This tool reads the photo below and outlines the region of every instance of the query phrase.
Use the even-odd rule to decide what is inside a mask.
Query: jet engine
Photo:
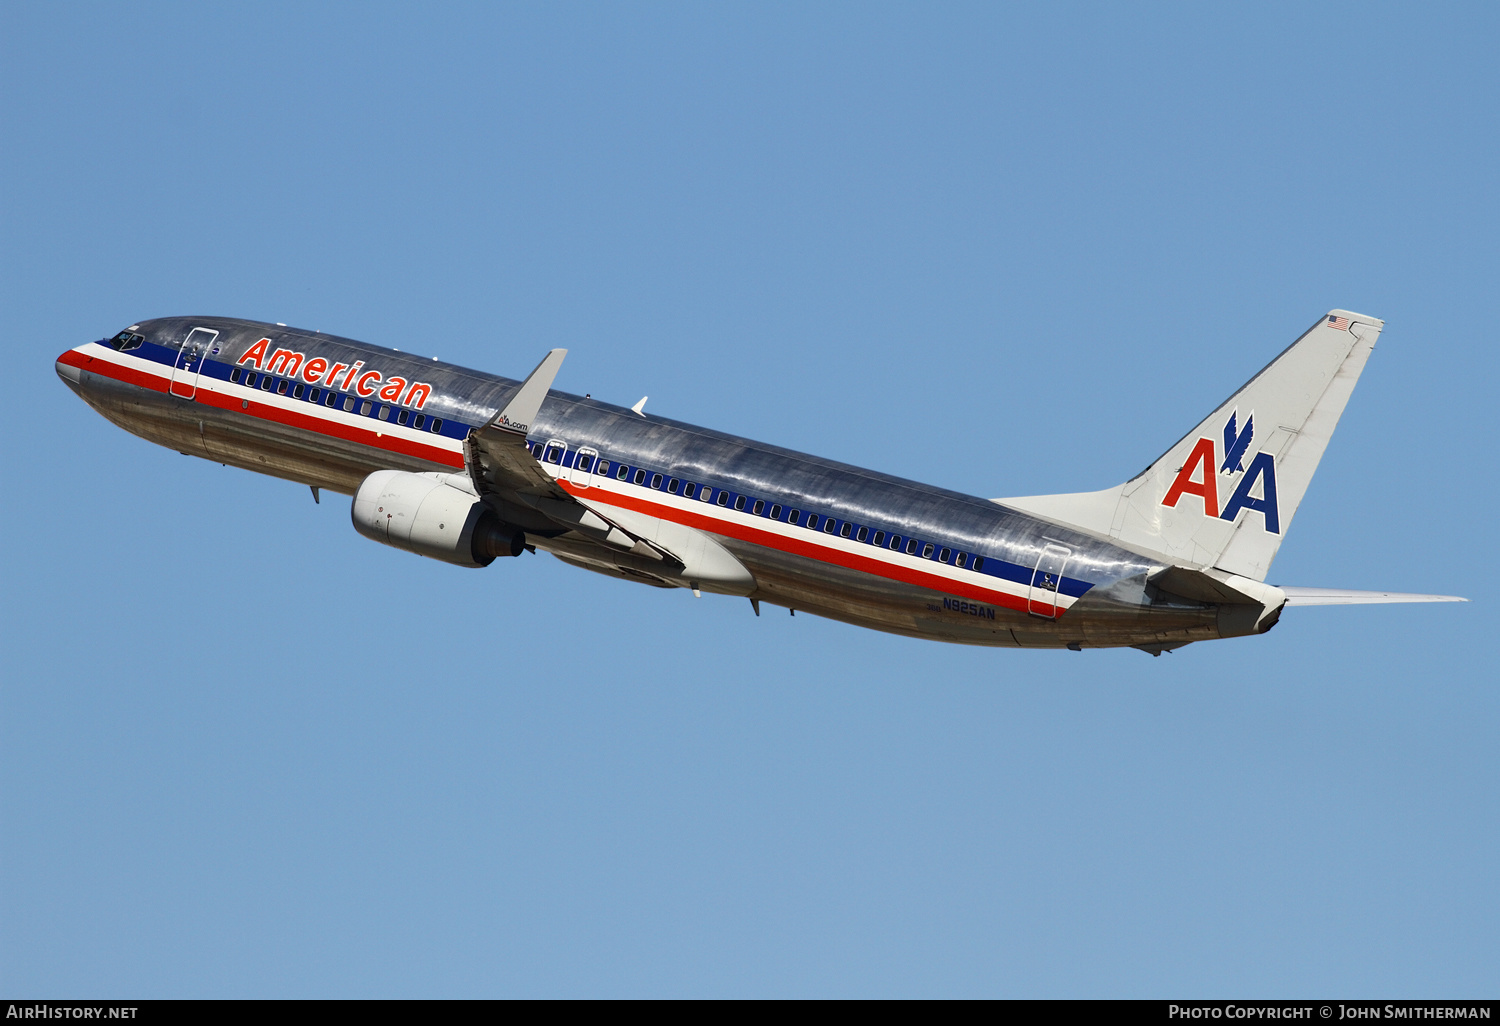
[[[350,515],[355,529],[364,536],[381,543],[461,566],[483,568],[499,556],[518,556],[525,546],[525,533],[502,523],[481,501],[467,475],[382,470],[371,474],[362,482],[353,499]]]

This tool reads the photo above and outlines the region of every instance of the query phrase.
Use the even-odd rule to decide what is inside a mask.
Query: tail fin
[[[1263,581],[1385,322],[1345,310],[1334,310],[1324,317],[1145,471],[1123,484],[1100,492],[998,499],[998,503],[1119,541],[1122,545],[1160,555],[1169,563],[1211,567]]]

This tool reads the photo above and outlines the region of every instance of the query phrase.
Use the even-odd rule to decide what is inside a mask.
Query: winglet
[[[527,434],[568,351],[560,348],[551,350],[525,380],[506,406],[489,422],[489,426],[514,432],[523,436]]]

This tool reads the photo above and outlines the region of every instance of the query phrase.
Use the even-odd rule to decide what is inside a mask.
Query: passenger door
[[[1071,554],[1071,550],[1063,546],[1050,543],[1045,545],[1039,554],[1033,573],[1028,594],[1028,613],[1048,619],[1056,619],[1062,611],[1056,603],[1065,566]]]
[[[214,351],[218,331],[200,327],[194,327],[182,344],[174,364],[169,388],[172,395],[187,399],[195,398],[199,376],[208,357]]]

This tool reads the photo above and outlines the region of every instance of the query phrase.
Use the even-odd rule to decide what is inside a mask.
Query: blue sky
[[[1500,983],[1500,839],[1493,456],[1497,251],[1497,13],[1488,5],[972,5],[9,5],[0,14],[0,298],[10,327],[0,671],[0,988],[14,994],[180,996],[866,995],[1131,996],[1487,995]],[[1469,594],[1469,606],[1291,610],[1268,636],[1194,646],[1155,660],[1134,651],[1006,652],[919,643],[731,599],[646,589],[579,572],[541,555],[467,572],[373,545],[350,528],[346,500],[155,448],[93,415],[53,375],[58,353],[152,315],[216,313],[292,323],[520,376],[554,345],[571,348],[558,386],[804,450],[987,496],[1103,488],[1137,472],[1326,310],[1341,305],[1389,322],[1272,572],[1273,583]]]

